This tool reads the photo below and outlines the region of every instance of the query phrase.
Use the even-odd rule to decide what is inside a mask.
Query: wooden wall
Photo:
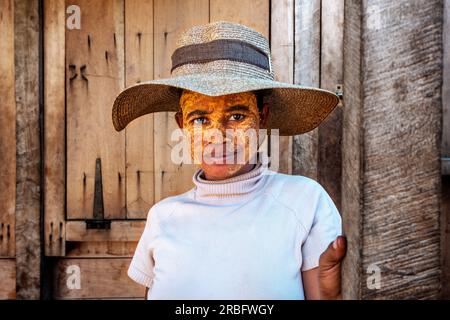
[[[433,91],[439,79],[439,65],[420,60],[422,51],[408,46],[430,40],[434,49],[439,48],[439,0],[426,7],[435,14],[423,15],[409,7],[409,20],[432,24],[431,31],[393,46],[412,52],[408,59],[420,65],[438,76],[424,83],[411,102],[399,68],[389,75],[401,79],[394,83],[405,101],[400,108],[383,100],[383,106],[376,112],[377,100],[366,99],[371,94],[378,97],[375,72],[385,63],[362,49],[372,46],[373,54],[383,54],[386,32],[396,30],[395,21],[378,29],[368,29],[365,19],[377,18],[384,7],[398,14],[400,5],[388,6],[387,1],[380,1],[378,11],[353,1],[289,0],[97,0],[0,0],[0,49],[5,53],[0,61],[0,144],[4,166],[0,182],[0,280],[0,299],[29,298],[80,299],[111,298],[142,299],[145,290],[127,278],[126,271],[143,228],[149,207],[163,198],[192,188],[193,166],[174,166],[169,159],[171,146],[170,133],[176,126],[172,113],[149,114],[134,121],[119,134],[112,128],[111,111],[113,99],[123,88],[147,79],[162,78],[170,75],[170,57],[179,33],[193,25],[221,20],[243,23],[263,33],[270,41],[277,80],[344,91],[344,99],[320,127],[304,135],[281,138],[281,172],[310,176],[324,185],[343,215],[346,232],[351,240],[344,272],[345,297],[360,298],[405,297],[431,298],[439,293],[439,227],[438,152],[436,148],[439,126],[438,95]],[[111,230],[87,230],[85,220],[93,217],[95,170],[98,157],[101,161],[105,218],[112,219]],[[385,288],[376,292],[365,290],[365,269],[372,261],[384,264]],[[412,237],[407,247],[416,263],[409,269],[402,264],[411,262],[397,238],[404,222]],[[444,200],[441,218],[443,252],[448,252],[449,205]],[[81,29],[68,29],[66,23],[71,14],[65,11],[71,4],[81,8]],[[80,269],[81,288],[71,289],[68,282],[73,265]],[[444,107],[443,154],[448,148],[448,108],[443,91]],[[430,113],[416,111],[414,120],[407,117],[410,104],[420,109],[422,100],[432,107]],[[405,144],[387,143],[380,131],[396,138],[406,131]],[[424,239],[427,252],[418,252],[414,246]],[[404,126],[385,127],[393,118]],[[378,154],[392,150],[391,156],[382,161]],[[421,194],[411,192],[412,183],[420,186]],[[392,168],[389,175],[378,175],[381,169]],[[443,267],[449,264],[448,254],[442,256]],[[388,87],[384,97],[397,97]],[[390,251],[402,258],[395,263]],[[405,175],[410,181],[403,181],[399,175]]]

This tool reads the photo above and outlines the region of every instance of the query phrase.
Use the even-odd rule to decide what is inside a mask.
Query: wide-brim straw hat
[[[268,40],[260,33],[244,25],[225,21],[219,21],[192,27],[184,31],[178,39],[172,58],[171,76],[167,78],[144,81],[124,89],[116,98],[112,110],[112,118],[115,129],[120,132],[133,120],[143,115],[155,112],[180,110],[179,101],[183,89],[211,96],[217,96],[250,91],[264,91],[264,101],[269,103],[268,129],[278,129],[281,136],[301,134],[312,130],[318,126],[339,103],[339,97],[334,93],[323,89],[274,81],[274,73]]]

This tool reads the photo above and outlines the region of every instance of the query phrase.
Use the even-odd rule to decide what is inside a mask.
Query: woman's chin
[[[203,163],[201,167],[202,167],[202,169],[205,173],[205,175],[208,180],[223,180],[231,177],[235,175],[244,165],[245,164],[228,164],[224,163],[222,164],[218,163],[208,164]]]

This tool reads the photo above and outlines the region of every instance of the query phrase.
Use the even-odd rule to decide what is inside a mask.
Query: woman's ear
[[[262,110],[259,112],[260,118],[260,128],[266,129],[268,124],[269,110],[269,104],[264,102]]]
[[[175,119],[180,129],[184,128],[183,127],[183,115],[181,111],[179,111],[175,113]]]

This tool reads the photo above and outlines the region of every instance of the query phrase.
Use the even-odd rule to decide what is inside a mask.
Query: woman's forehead
[[[180,100],[180,107],[190,107],[194,106],[194,104],[198,107],[205,106],[205,107],[213,105],[216,106],[227,106],[239,103],[239,104],[254,105],[256,106],[256,95],[250,91],[219,96],[210,96],[206,95],[196,92],[187,90],[183,90]]]

